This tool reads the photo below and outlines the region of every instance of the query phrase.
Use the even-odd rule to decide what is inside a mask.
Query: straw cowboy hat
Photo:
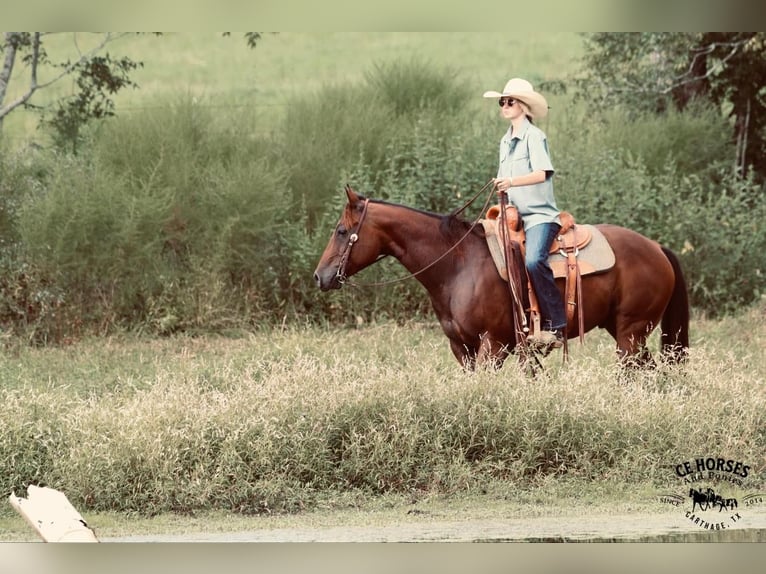
[[[548,105],[546,99],[539,93],[534,90],[532,84],[525,80],[520,78],[513,78],[508,81],[505,86],[502,93],[494,91],[488,91],[483,94],[483,97],[488,98],[513,97],[527,105],[533,118],[542,118],[548,113]]]

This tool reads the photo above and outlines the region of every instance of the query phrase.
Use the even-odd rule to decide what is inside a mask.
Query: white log
[[[52,488],[30,485],[27,490],[29,496],[25,499],[18,497],[13,492],[9,497],[9,502],[33,528],[45,542],[98,542],[94,532],[88,526],[86,522],[63,493]]]

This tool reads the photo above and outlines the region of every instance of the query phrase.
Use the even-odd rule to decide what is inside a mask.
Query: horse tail
[[[689,301],[687,287],[679,259],[675,253],[669,249],[662,247],[662,251],[671,263],[675,276],[675,281],[673,291],[661,321],[661,352],[671,363],[680,363],[685,361],[688,353],[689,343],[689,322],[690,318]]]

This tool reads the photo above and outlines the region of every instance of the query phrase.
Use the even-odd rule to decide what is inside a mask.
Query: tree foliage
[[[95,47],[85,52],[80,52],[76,60],[55,58],[49,55],[44,40],[53,33],[35,32],[4,32],[0,41],[0,52],[2,63],[0,70],[0,132],[4,117],[21,107],[40,111],[41,124],[52,128],[54,143],[59,147],[76,151],[81,139],[82,130],[89,122],[114,116],[115,108],[112,97],[125,88],[138,88],[137,84],[131,79],[131,73],[144,64],[125,57],[116,57],[104,52],[107,45],[131,33],[100,32],[100,38]],[[74,80],[75,89],[72,94],[58,99],[45,106],[33,103],[35,94],[67,78]],[[11,101],[6,101],[9,86],[15,70],[19,70],[17,63],[22,65],[28,76],[25,80],[25,90]],[[248,46],[254,49],[263,36],[261,32],[247,32],[242,35]],[[44,82],[39,82],[39,72],[43,66],[55,70],[53,78]]]
[[[111,96],[126,87],[138,87],[130,78],[129,73],[143,64],[126,57],[114,59],[107,53],[105,56],[95,56],[89,60],[78,62],[72,72],[76,77],[77,92],[56,102],[53,107],[53,111],[44,115],[43,122],[53,128],[55,142],[61,147],[72,146],[72,151],[76,151],[80,136],[81,129],[92,119],[101,119],[115,115],[115,108]]]
[[[576,79],[577,95],[604,105],[624,104],[635,110],[652,110],[661,114],[671,107],[684,110],[692,101],[705,98],[733,118],[732,138],[736,144],[736,157],[733,162],[737,171],[744,175],[751,167],[762,180],[766,175],[766,41],[766,33],[760,32],[648,33],[594,33],[585,35],[586,50],[583,74]]]
[[[79,58],[58,60],[50,57],[44,46],[45,37],[51,34],[40,32],[5,32],[0,47],[3,54],[3,66],[0,70],[0,129],[4,117],[20,107],[35,109],[41,112],[42,123],[53,128],[55,142],[60,145],[71,145],[75,150],[80,138],[81,130],[90,120],[114,116],[114,105],[111,97],[125,87],[138,87],[130,78],[130,72],[143,65],[126,57],[114,58],[107,53],[101,55],[106,46],[127,33],[103,33],[97,45],[87,52],[81,52]],[[76,90],[74,94],[59,99],[49,106],[34,105],[33,98],[37,93],[65,79],[75,77]],[[23,93],[6,103],[7,90],[19,60],[29,75]],[[39,73],[42,65],[56,70],[51,80],[39,82]]]

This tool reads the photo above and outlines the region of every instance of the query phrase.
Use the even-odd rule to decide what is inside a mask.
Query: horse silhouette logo
[[[689,497],[692,498],[692,512],[694,512],[698,506],[701,511],[705,511],[709,509],[713,509],[718,505],[720,513],[723,509],[732,510],[738,507],[738,503],[736,498],[728,498],[724,499],[721,495],[715,493],[712,488],[708,488],[704,491],[691,488],[689,492]]]

